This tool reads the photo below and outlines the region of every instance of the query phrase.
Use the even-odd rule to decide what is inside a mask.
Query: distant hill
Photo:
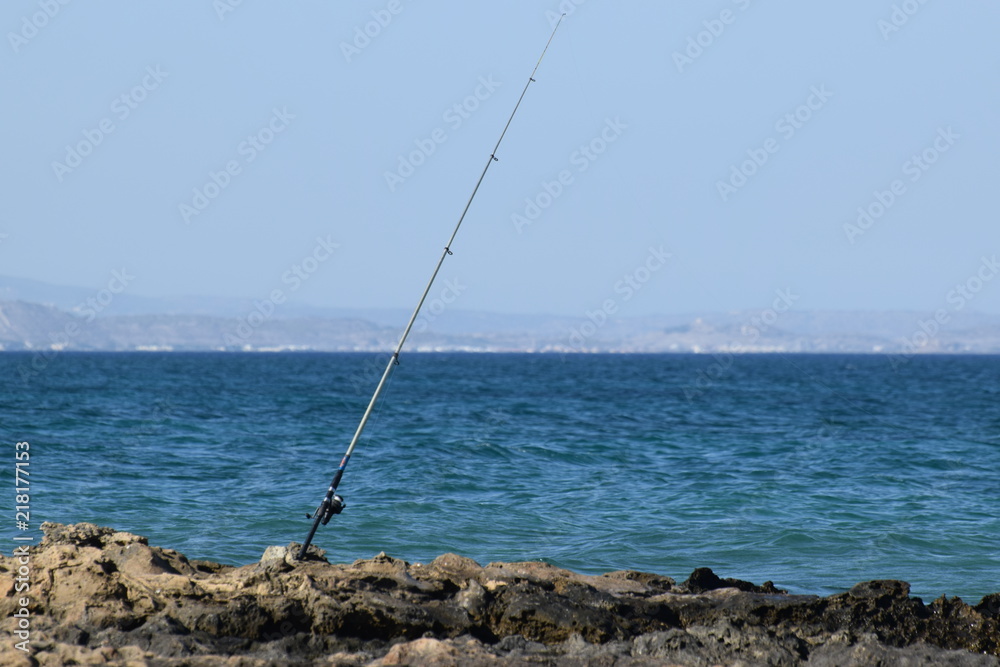
[[[637,317],[621,317],[596,311],[576,317],[513,315],[448,309],[439,314],[423,313],[407,344],[410,350],[519,351],[542,352],[637,352],[720,353],[736,352],[955,353],[1000,353],[1000,316],[951,311],[939,323],[928,313],[800,311],[793,307],[781,312],[774,310]],[[252,300],[205,297],[150,298],[121,293],[95,303],[95,290],[0,276],[0,350],[251,350],[386,351],[392,349],[411,313],[402,309],[335,309],[288,303],[269,310]]]
[[[414,351],[636,352],[721,353],[786,352],[845,353],[1000,353],[1000,317],[981,315],[955,316],[928,336],[930,319],[919,313],[866,313],[788,312],[767,326],[754,312],[634,318],[609,318],[599,326],[586,317],[511,316],[453,311],[415,329],[406,346]],[[388,325],[360,317],[321,316],[268,318],[254,309],[238,318],[198,314],[95,314],[84,309],[73,312],[43,304],[21,301],[0,301],[0,350],[178,350],[204,350],[261,351],[294,350],[385,352],[395,346],[403,323]],[[390,313],[382,311],[383,319],[390,319]]]

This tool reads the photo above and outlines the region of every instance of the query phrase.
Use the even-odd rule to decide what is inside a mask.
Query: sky
[[[1000,311],[996,191],[1000,165],[1000,48],[1000,5],[993,1],[844,0],[840,2],[517,0],[489,2],[202,0],[198,2],[7,0],[0,5],[0,81],[4,158],[0,163],[0,275],[148,296],[207,295],[354,308],[413,308],[561,12],[566,14],[478,191],[431,293],[451,308],[509,313],[646,315],[764,309],[783,298],[806,310]]]

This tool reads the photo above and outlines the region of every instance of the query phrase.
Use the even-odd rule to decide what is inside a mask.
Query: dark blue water
[[[383,551],[419,563],[451,550],[481,561],[540,559],[585,573],[634,568],[684,578],[694,567],[709,566],[721,575],[774,583],[797,592],[830,593],[870,578],[909,580],[917,596],[959,595],[971,601],[1000,588],[1000,357],[915,357],[894,368],[884,356],[705,356],[404,354],[378,415],[356,451],[340,488],[349,506],[316,536],[332,561],[347,562]],[[31,442],[32,523],[91,521],[148,536],[152,544],[176,548],[191,557],[241,564],[257,560],[267,546],[303,540],[310,525],[304,515],[318,505],[381,372],[385,357],[347,354],[60,354],[42,364],[30,354],[0,353],[0,456],[11,497],[3,541],[12,546],[14,442]],[[42,369],[23,378],[33,361]]]

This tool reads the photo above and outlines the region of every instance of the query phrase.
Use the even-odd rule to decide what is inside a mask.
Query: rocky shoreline
[[[898,581],[864,581],[845,593],[824,597],[787,594],[767,582],[759,586],[698,569],[683,584],[659,575],[627,571],[588,577],[538,562],[481,564],[450,553],[427,564],[410,564],[383,554],[348,565],[329,565],[317,549],[303,562],[294,561],[295,546],[269,548],[259,563],[238,567],[188,559],[176,551],[150,546],[144,537],[83,523],[74,525],[44,524],[44,541],[30,550],[30,590],[17,592],[18,557],[0,557],[0,665],[84,664],[228,666],[301,665],[803,665],[1000,665],[1000,594],[988,595],[976,606],[944,596],[928,604],[909,596],[909,585]],[[17,648],[20,598],[30,596],[30,653]]]

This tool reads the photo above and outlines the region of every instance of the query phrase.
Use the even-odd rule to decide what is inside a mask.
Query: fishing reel
[[[327,525],[334,515],[341,513],[346,506],[346,503],[343,497],[335,493],[332,498],[328,503],[325,499],[313,514],[307,514],[306,518],[312,518],[317,516],[321,516],[321,525]]]

